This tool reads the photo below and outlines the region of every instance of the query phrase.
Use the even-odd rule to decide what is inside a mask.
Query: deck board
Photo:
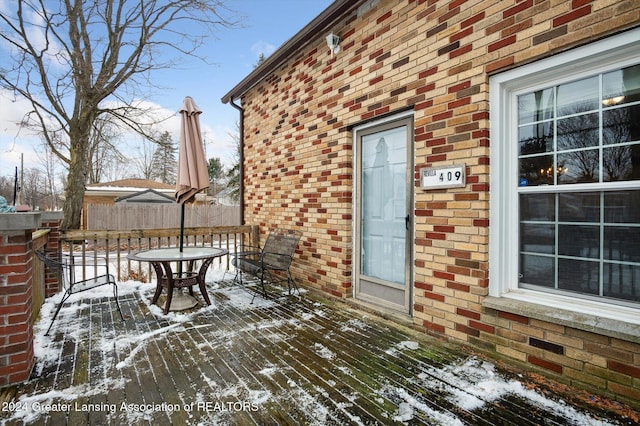
[[[258,295],[254,304],[249,303],[253,295],[251,288],[242,288],[225,283],[208,289],[213,305],[209,307],[203,305],[186,312],[162,315],[160,308],[148,305],[152,286],[119,297],[125,321],[120,319],[112,299],[90,298],[76,302],[83,307],[64,307],[46,343],[55,359],[39,360],[31,380],[13,389],[13,399],[38,408],[45,404],[72,404],[93,410],[4,412],[0,418],[6,425],[29,424],[150,424],[157,425],[186,424],[289,425],[404,424],[535,425],[572,424],[574,417],[519,395],[507,394],[481,402],[478,407],[462,407],[451,395],[457,392],[469,396],[474,391],[460,387],[455,378],[468,367],[490,368],[506,380],[514,380],[513,372],[502,371],[486,359],[464,347],[443,342],[378,317],[308,293],[296,298],[277,294],[268,301]],[[616,413],[602,412],[598,407],[577,405],[570,408],[586,418],[621,424],[634,424]],[[551,395],[552,401],[567,400],[568,395]],[[168,404],[176,404],[177,410],[167,410]]]

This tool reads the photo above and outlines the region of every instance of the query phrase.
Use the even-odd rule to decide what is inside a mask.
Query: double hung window
[[[491,231],[491,293],[498,296],[514,292],[545,293],[549,302],[555,295],[640,308],[640,43],[636,30],[627,34],[599,42],[492,78]]]

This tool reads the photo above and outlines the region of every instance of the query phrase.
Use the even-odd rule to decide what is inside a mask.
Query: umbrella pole
[[[184,224],[185,218],[184,219],[185,213],[185,206],[183,202],[181,205],[181,218],[180,225],[179,246],[179,251],[183,253],[184,241],[184,230],[185,222]]]
[[[181,254],[183,252],[184,244],[185,211],[185,205],[184,201],[181,205],[181,216],[180,225],[179,246],[179,250]],[[182,275],[182,263],[180,260],[178,263],[178,273]]]

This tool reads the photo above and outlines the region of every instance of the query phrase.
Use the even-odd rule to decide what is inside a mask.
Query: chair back
[[[58,278],[63,289],[68,290],[72,282],[68,274],[69,272],[69,265],[56,259],[54,259],[48,256],[43,252],[37,249],[35,252],[37,256],[45,265],[49,269],[55,272],[58,276]]]
[[[300,238],[300,233],[293,230],[279,229],[274,229],[268,236],[262,250],[263,262],[273,269],[283,270],[287,270],[291,264]]]

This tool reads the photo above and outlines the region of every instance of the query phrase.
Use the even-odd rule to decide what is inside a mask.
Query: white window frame
[[[611,70],[625,67],[640,62],[640,27],[626,32],[490,77],[490,132],[491,136],[490,155],[491,166],[490,175],[490,186],[489,297],[499,304],[515,306],[512,310],[524,314],[539,308],[543,311],[564,310],[590,316],[584,321],[592,321],[591,315],[597,312],[597,317],[634,324],[640,324],[640,310],[636,308],[522,288],[518,284],[519,247],[518,196],[518,144],[513,142],[517,139],[517,95],[531,92]],[[640,181],[607,183],[606,189],[621,189],[640,188]],[[604,189],[603,184],[585,184],[583,190]],[[577,190],[576,185],[566,185],[571,190]],[[562,191],[561,186],[557,186],[556,191]],[[555,313],[559,319],[562,313]]]

